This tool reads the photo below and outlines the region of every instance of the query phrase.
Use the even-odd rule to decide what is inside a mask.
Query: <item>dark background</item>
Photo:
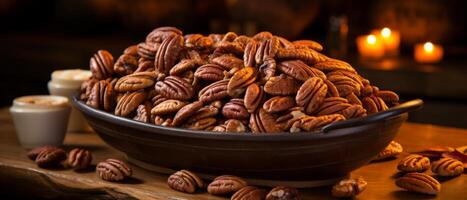
[[[328,53],[348,61],[362,74],[380,88],[393,90],[399,93],[402,99],[422,98],[426,103],[423,110],[411,115],[411,121],[467,128],[467,14],[464,1],[458,0],[443,1],[439,0],[375,0],[353,1],[297,0],[293,1],[277,0],[91,0],[0,0],[0,58],[2,62],[0,84],[0,106],[9,106],[14,97],[23,95],[48,93],[46,85],[53,70],[67,68],[88,68],[90,56],[98,49],[107,49],[116,56],[126,47],[144,40],[146,34],[156,27],[167,25],[179,27],[186,33],[198,32],[203,33],[232,31],[243,34],[251,35],[259,31],[267,30],[290,39],[312,39],[321,42]],[[385,26],[400,30],[402,37],[401,52],[399,57],[386,59],[382,61],[367,61],[357,58],[354,37]],[[423,65],[415,63],[412,57],[414,43],[431,41],[444,45],[445,55],[443,62],[433,65]],[[348,33],[341,35],[343,28],[348,28]]]

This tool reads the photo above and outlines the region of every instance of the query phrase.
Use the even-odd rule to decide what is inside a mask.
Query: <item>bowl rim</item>
[[[198,130],[194,130],[183,128],[161,126],[143,122],[115,115],[111,113],[91,107],[76,97],[73,96],[72,103],[75,108],[84,114],[91,115],[102,120],[113,123],[118,123],[119,125],[128,127],[142,131],[162,135],[186,138],[186,137],[193,138],[220,140],[228,140],[261,141],[294,141],[307,139],[327,139],[351,135],[360,132],[357,130],[365,129],[383,124],[389,121],[405,120],[409,114],[403,113],[393,117],[389,117],[385,120],[376,122],[333,130],[325,133],[321,130],[317,131],[294,133],[287,132],[271,133],[258,133],[246,132],[242,133],[228,132],[222,132],[222,133],[210,131]]]

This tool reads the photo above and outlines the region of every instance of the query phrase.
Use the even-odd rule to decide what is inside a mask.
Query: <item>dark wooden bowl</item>
[[[159,126],[121,117],[92,108],[75,98],[73,102],[74,106],[82,112],[91,126],[105,142],[120,151],[137,164],[145,166],[156,166],[175,170],[188,169],[203,174],[215,175],[232,174],[256,180],[301,181],[314,181],[327,180],[343,176],[367,163],[393,139],[402,123],[407,119],[407,112],[421,107],[422,100],[414,100],[400,105],[385,111],[362,118],[348,120],[332,124],[324,128],[319,132],[264,134],[217,133]]]

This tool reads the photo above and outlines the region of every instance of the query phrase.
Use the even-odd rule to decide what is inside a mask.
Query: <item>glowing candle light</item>
[[[372,59],[376,59],[381,58],[384,54],[384,47],[382,43],[378,39],[375,35],[371,34],[372,35],[366,35],[358,37],[356,41],[357,43],[357,47],[361,57]]]
[[[414,48],[414,56],[416,61],[420,63],[436,63],[442,60],[443,54],[443,48],[439,45],[434,44],[430,42],[427,42],[423,44],[416,44]]]
[[[382,28],[384,29],[378,30],[373,30],[372,33],[373,34],[379,39],[380,39],[384,47],[386,55],[391,56],[398,55],[399,51],[400,39],[400,33],[387,27]]]

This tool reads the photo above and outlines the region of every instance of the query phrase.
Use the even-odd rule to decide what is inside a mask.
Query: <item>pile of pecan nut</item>
[[[310,40],[289,41],[279,36],[275,36],[268,32],[261,32],[251,37],[233,33],[204,35],[198,34],[184,34],[179,29],[172,27],[159,27],[148,34],[145,41],[129,47],[116,60],[108,51],[100,50],[89,60],[93,77],[82,84],[81,99],[94,108],[112,112],[116,115],[158,125],[222,132],[243,132],[262,133],[315,131],[328,124],[385,110],[398,103],[399,98],[396,93],[386,90],[380,90],[363,77],[349,64],[343,61],[327,57],[321,53],[323,47],[317,42]]]

